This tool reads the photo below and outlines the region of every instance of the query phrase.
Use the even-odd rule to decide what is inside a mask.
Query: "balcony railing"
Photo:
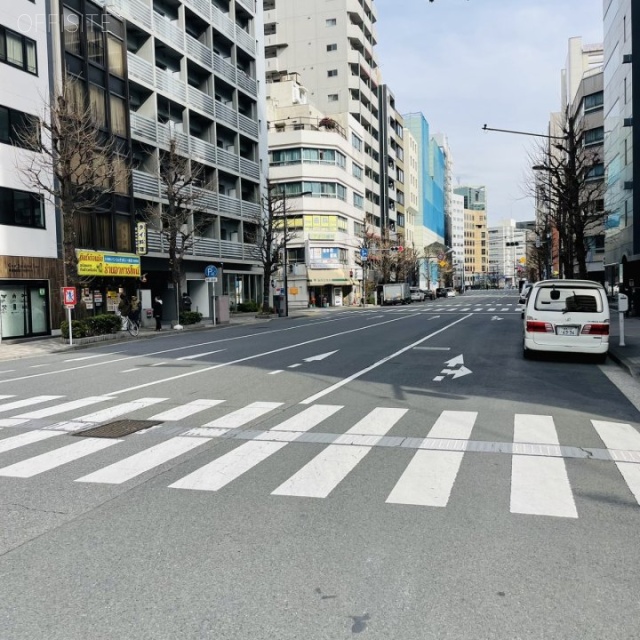
[[[255,13],[255,4],[254,0],[237,0],[239,4],[243,6],[253,14]]]
[[[246,50],[255,55],[256,47],[256,43],[254,38],[242,28],[236,25],[235,30],[235,36],[237,44],[238,44]]]
[[[255,245],[208,238],[198,237],[194,239],[193,245],[185,251],[185,256],[208,257],[224,260],[224,258],[248,261],[254,261],[258,260],[258,250]],[[168,243],[166,238],[158,231],[149,229],[147,236],[147,245],[150,253],[161,254],[168,254]]]

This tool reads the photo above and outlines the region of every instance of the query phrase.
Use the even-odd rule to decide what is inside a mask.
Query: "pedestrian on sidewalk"
[[[156,323],[155,331],[161,331],[162,328],[161,323],[162,319],[163,303],[159,296],[155,296],[153,304],[153,315],[155,319]]]

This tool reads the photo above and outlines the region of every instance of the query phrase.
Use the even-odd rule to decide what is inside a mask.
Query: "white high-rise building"
[[[60,289],[62,285],[60,263],[58,259],[57,232],[54,206],[26,180],[17,167],[28,165],[35,152],[25,148],[22,134],[26,129],[37,130],[37,120],[44,116],[45,101],[50,90],[47,20],[47,1],[33,0],[30,2],[4,2],[0,15],[0,161],[0,336],[6,338],[45,335],[51,332],[53,316],[61,310]]]
[[[363,151],[365,211],[368,223],[379,230],[387,211],[381,211],[380,194],[380,166],[379,87],[381,83],[375,47],[377,42],[375,26],[377,18],[373,0],[331,0],[263,0],[266,68],[267,82],[295,73],[299,74],[302,84],[309,91],[309,101],[328,117],[349,112],[363,129],[362,139],[354,138],[353,143]]]
[[[488,232],[489,243],[488,252],[488,278],[490,285],[499,288],[509,288],[518,286],[518,280],[526,276],[527,270],[527,229],[518,228],[514,219],[500,221],[498,225],[489,227]]]

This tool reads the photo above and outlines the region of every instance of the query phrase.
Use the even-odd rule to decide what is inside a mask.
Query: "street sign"
[[[216,278],[218,274],[218,268],[213,265],[209,265],[205,268],[204,273],[206,278]]]
[[[75,287],[63,287],[62,291],[63,293],[63,300],[64,306],[70,308],[75,307],[77,302],[76,297],[76,291]]]
[[[363,247],[363,248],[360,249],[360,258],[364,260],[368,259],[368,249]]]
[[[148,253],[147,244],[147,223],[143,222],[136,222],[136,233],[135,237],[136,249],[136,255],[145,255]]]
[[[217,283],[218,280],[217,277],[206,277],[205,280],[205,282],[210,283]]]

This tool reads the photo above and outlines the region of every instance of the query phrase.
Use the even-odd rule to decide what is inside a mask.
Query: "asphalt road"
[[[521,352],[521,323],[515,292],[469,292],[463,296],[392,308],[335,310],[312,318],[291,318],[219,331],[161,335],[155,338],[2,363],[0,373],[0,639],[334,639],[356,637],[383,639],[634,639],[638,637],[640,450],[638,383],[615,368],[572,357],[523,360]],[[123,418],[159,423],[144,431],[117,438],[76,437],[74,433]]]

